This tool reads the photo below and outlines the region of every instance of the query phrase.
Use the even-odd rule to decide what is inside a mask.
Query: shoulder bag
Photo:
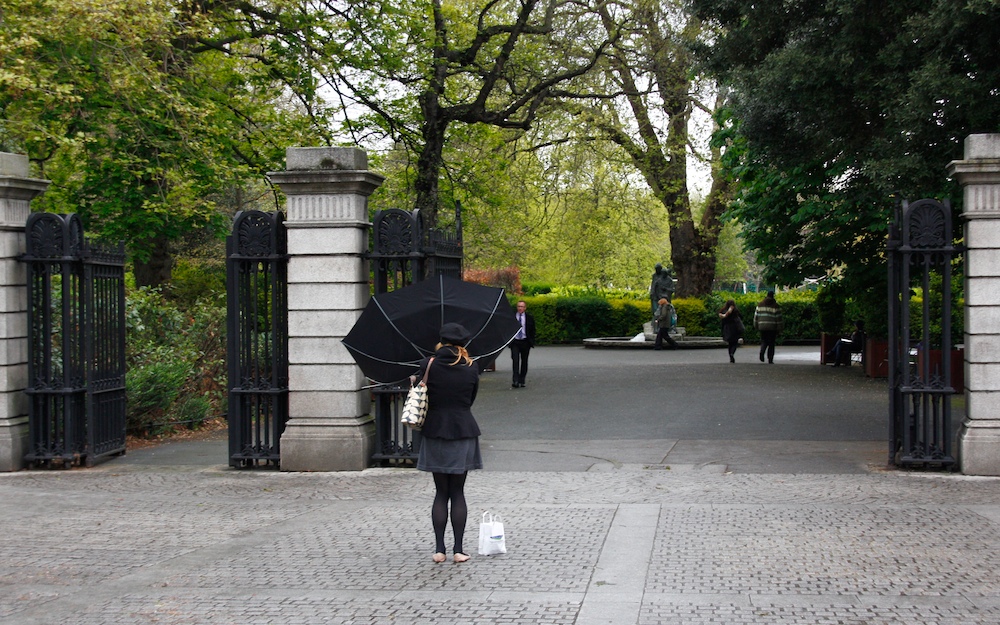
[[[416,384],[411,386],[407,394],[401,413],[401,422],[402,424],[415,430],[420,430],[424,423],[428,407],[427,387],[426,384],[430,368],[435,358],[431,358],[428,363],[422,379]]]

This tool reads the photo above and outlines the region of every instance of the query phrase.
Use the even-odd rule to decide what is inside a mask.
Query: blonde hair
[[[445,345],[453,348],[456,350],[456,360],[448,364],[453,365],[463,362],[468,366],[472,366],[473,361],[465,347],[448,343],[438,342],[435,348],[435,352]]]
[[[665,298],[660,298],[657,303],[660,305],[662,305],[668,303],[668,300]]]

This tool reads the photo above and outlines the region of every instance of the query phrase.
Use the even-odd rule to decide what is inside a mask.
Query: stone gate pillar
[[[367,197],[379,187],[385,178],[367,170],[367,154],[358,148],[289,148],[286,153],[286,171],[268,174],[287,196],[286,221],[288,239],[289,421],[281,438],[281,471],[320,471],[361,470],[367,467],[374,448],[374,419],[370,412],[370,392],[361,390],[366,380],[340,341],[350,330],[369,299],[369,269],[363,255],[368,249]]]
[[[1000,134],[969,135],[965,142],[965,159],[948,164],[948,173],[962,184],[964,192],[965,243],[967,248],[965,282],[965,351],[966,417],[959,436],[959,459],[963,473],[978,475],[1000,475]]]
[[[26,156],[0,152],[0,471],[16,471],[24,467],[23,459],[28,450],[28,399],[24,392],[27,385],[27,296],[25,267],[17,258],[25,252],[25,225],[30,212],[30,200],[45,191],[49,181],[29,178],[29,163]]]

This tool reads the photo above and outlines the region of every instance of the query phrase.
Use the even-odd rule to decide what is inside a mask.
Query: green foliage
[[[185,309],[192,307],[201,299],[208,297],[214,297],[219,299],[221,306],[225,304],[224,300],[226,292],[226,269],[224,263],[220,261],[214,263],[198,262],[187,259],[178,259],[175,263],[173,268],[170,282],[165,291],[177,304],[180,308]]]
[[[554,284],[541,282],[522,282],[522,288],[523,294],[527,296],[540,295],[551,293],[554,288],[556,288]]]
[[[602,298],[594,295],[574,296],[548,294],[525,297],[528,309],[535,317],[537,329],[537,343],[542,344],[579,342],[586,338],[609,337],[631,337],[642,331],[643,324],[652,319],[648,298]],[[746,338],[749,343],[759,341],[759,336],[752,326],[753,315],[757,304],[763,298],[762,294],[739,294],[723,292],[714,292],[705,298],[675,298],[673,304],[678,314],[678,326],[683,326],[689,336],[721,336],[721,330],[718,313],[727,299],[734,299],[742,314],[747,331]],[[782,309],[785,326],[778,342],[818,341],[820,334],[815,291],[794,291],[778,294],[777,299]],[[563,290],[574,291],[578,289],[569,288]]]
[[[613,299],[609,301],[611,305],[611,316],[613,327],[618,332],[607,336],[633,336],[643,329],[643,324],[650,320],[649,308],[646,302],[633,299]]]
[[[648,303],[625,300],[607,300],[595,297],[558,297],[551,294],[524,298],[529,310],[535,318],[537,329],[536,341],[540,344],[567,343],[579,342],[586,338],[605,336],[632,336],[641,331],[643,323],[649,319]]]
[[[202,424],[211,416],[210,412],[212,408],[211,403],[208,398],[198,395],[192,395],[183,400],[178,407],[176,412],[179,424],[184,424],[191,429],[195,429]]]
[[[928,312],[931,323],[927,333],[927,338],[930,342],[932,348],[940,348],[944,332],[942,325],[943,293],[943,275],[936,272],[931,274],[928,284]],[[963,275],[959,274],[953,274],[951,288],[951,302],[952,312],[950,342],[953,346],[964,342],[964,317],[962,313],[964,305]],[[910,309],[910,322],[911,338],[919,340],[923,339],[923,312],[924,299],[922,294],[911,298],[909,303]]]
[[[682,2],[599,3],[594,11],[602,16],[601,25],[611,40],[597,69],[578,80],[578,91],[585,93],[581,102],[565,104],[574,116],[562,123],[589,147],[595,135],[615,144],[650,190],[663,221],[671,246],[669,259],[677,280],[677,296],[699,295],[710,291],[715,273],[721,213],[728,198],[725,180],[712,185],[705,203],[693,207],[688,191],[688,165],[696,160],[714,167],[719,154],[706,148],[690,130],[695,124],[695,112],[711,110],[717,105],[711,101],[717,90],[704,82],[691,49],[696,40],[716,36],[685,9]],[[588,246],[590,237],[573,236],[573,245]]]
[[[70,3],[47,0],[0,0],[0,119],[0,142],[6,149],[27,154],[40,175],[53,181],[48,191],[36,201],[36,209],[79,213],[88,231],[108,240],[125,240],[141,283],[157,284],[169,262],[168,244],[187,232],[205,228],[221,229],[228,219],[213,199],[225,190],[245,183],[281,166],[285,148],[306,140],[310,118],[285,105],[282,70],[296,65],[271,58],[274,54],[294,56],[293,49],[260,44],[258,37],[276,37],[286,13],[268,9],[266,25],[252,33],[239,31],[258,19],[255,3],[213,3],[204,6],[170,0],[80,0]],[[300,102],[308,102],[308,93],[299,91]],[[148,265],[159,270],[139,272]]]
[[[817,314],[818,312],[821,331],[832,334],[843,333],[847,327],[845,319],[845,308],[847,300],[847,291],[843,284],[838,282],[827,283],[817,294],[816,299]]]
[[[131,365],[127,371],[126,384],[128,402],[127,415],[127,430],[132,433],[161,434],[166,428],[167,412],[177,399],[184,384],[193,372],[190,362],[176,358],[177,354],[167,348],[148,355],[152,359],[144,359]]]
[[[719,241],[716,251],[716,260],[715,281],[720,282],[741,282],[747,279],[750,269],[747,259],[747,255],[743,249],[743,242],[741,237],[739,224],[730,220],[723,225],[719,237]]]
[[[726,164],[738,191],[728,216],[740,223],[747,246],[755,251],[769,283],[792,286],[807,278],[839,275],[862,302],[861,310],[881,335],[885,316],[879,316],[879,276],[885,276],[884,236],[897,199],[950,198],[958,215],[962,200],[958,185],[947,177],[946,163],[962,156],[962,142],[968,134],[1000,131],[1000,104],[995,89],[1000,80],[1000,3],[933,0],[873,4],[865,0],[846,0],[834,3],[804,0],[734,3],[727,0],[691,0],[694,12],[720,29],[702,58],[732,91],[730,118],[719,119],[725,127],[715,140],[726,147]]]
[[[780,293],[777,299],[782,310],[782,317],[784,321],[784,328],[778,338],[778,342],[786,342],[790,340],[819,340],[821,333],[818,311],[815,302],[807,299],[787,299]]]
[[[733,293],[716,291],[702,299],[678,299],[673,303],[678,310],[678,325],[685,326],[688,335],[721,336],[721,326],[718,314],[728,299],[733,299],[739,309],[746,329],[745,338],[747,342],[759,342],[759,334],[753,327],[753,317],[758,303],[765,296],[761,293]],[[776,300],[781,308],[784,328],[777,338],[779,343],[819,340],[820,334],[815,292],[807,291],[790,291],[776,294]]]
[[[677,325],[684,328],[687,335],[694,336],[706,336],[705,322],[707,317],[705,302],[699,298],[674,298],[672,302],[678,317]]]
[[[161,290],[143,287],[128,290],[126,300],[126,320],[127,332],[126,356],[128,365],[126,384],[128,394],[127,427],[130,433],[160,434],[181,423],[191,426],[203,422],[208,414],[220,414],[223,410],[226,369],[225,364],[225,306],[218,297],[206,297],[184,308],[163,296]]]
[[[413,162],[407,164],[414,204],[431,226],[437,225],[437,214],[456,199],[440,194],[447,150],[454,138],[458,143],[475,136],[484,125],[521,132],[532,125],[540,109],[560,84],[586,71],[594,62],[603,40],[598,18],[584,6],[565,2],[539,3],[472,2],[450,3],[434,0],[394,3],[361,1],[340,4],[333,11],[322,5],[317,14],[327,16],[326,33],[308,33],[301,42],[313,51],[311,69],[334,94],[335,101],[365,108],[371,113],[348,121],[350,133],[374,133],[404,147]],[[479,165],[466,155],[454,167],[459,174],[493,165],[493,154],[486,154]],[[472,258],[474,263],[486,266],[502,264],[495,259]],[[507,258],[503,264],[525,265],[517,258]]]
[[[550,289],[550,293],[561,297],[580,298],[597,297],[605,299],[612,299],[642,301],[649,301],[649,296],[648,292],[644,290],[612,288],[602,288],[590,286],[558,286]]]

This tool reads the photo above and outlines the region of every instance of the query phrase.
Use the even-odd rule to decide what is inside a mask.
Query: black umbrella
[[[521,328],[502,288],[488,287],[443,276],[438,276],[372,298],[349,333],[342,341],[368,378],[381,383],[401,382],[414,372],[423,358],[433,354],[442,324],[454,322],[462,324],[472,337],[466,346],[471,356],[476,359],[492,356],[502,350]]]

